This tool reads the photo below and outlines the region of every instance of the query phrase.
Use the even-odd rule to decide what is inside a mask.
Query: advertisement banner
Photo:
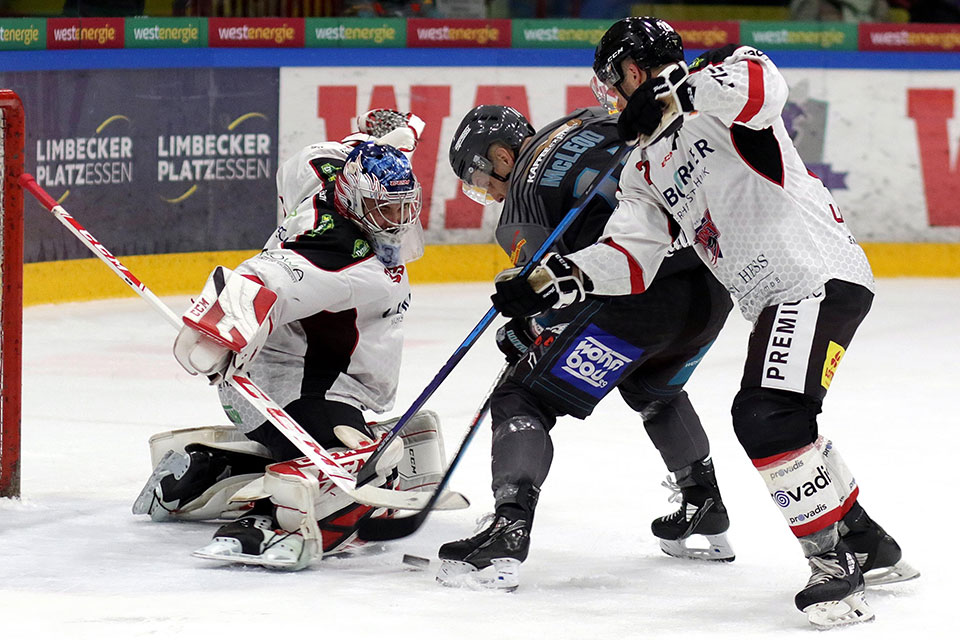
[[[831,189],[858,240],[865,242],[960,242],[960,211],[952,194],[960,192],[960,166],[951,124],[960,116],[960,72],[926,71],[782,69],[791,90],[783,112],[784,123],[806,165]],[[499,206],[482,207],[463,195],[448,162],[448,148],[462,117],[477,104],[507,104],[515,107],[537,127],[542,127],[577,108],[596,104],[588,86],[592,70],[584,68],[525,68],[520,75],[514,67],[431,67],[428,81],[421,67],[392,67],[388,76],[376,67],[282,68],[279,143],[281,158],[291,155],[307,144],[348,135],[353,115],[378,106],[417,113],[427,125],[412,162],[424,192],[423,219],[429,244],[492,243]]]
[[[711,21],[678,21],[670,23],[681,36],[685,49],[713,49],[727,44],[740,42],[740,23],[732,21],[715,22]]]
[[[304,20],[292,18],[208,18],[208,43],[210,47],[304,47]]]
[[[171,48],[206,47],[208,39],[207,20],[203,18],[127,18],[125,22],[125,44],[127,48]]]
[[[511,46],[511,21],[507,19],[473,20],[468,19],[407,19],[407,46],[412,47],[499,47],[503,48]]]
[[[276,69],[223,69],[94,70],[0,73],[0,85],[14,89],[22,98],[28,121],[25,164],[39,182],[116,255],[249,249],[262,246],[275,225],[275,176],[277,165],[278,74]],[[89,258],[89,252],[50,215],[39,215],[40,205],[28,198],[25,204],[25,262]]]
[[[46,23],[44,19],[27,18],[17,19],[0,19],[0,50],[34,50],[46,48]]]
[[[111,49],[124,47],[124,18],[52,18],[47,20],[47,49]]]
[[[757,22],[743,22],[741,26],[741,43],[765,50],[789,49],[832,50],[857,50],[858,34],[857,24],[836,22]]]
[[[955,51],[960,50],[960,24],[895,24],[861,23],[859,27],[859,50],[864,51]]]
[[[367,19],[360,18],[306,18],[305,47],[404,47],[406,43],[406,21],[401,18]]]
[[[512,23],[512,47],[520,48],[595,48],[600,39],[614,21],[610,20],[565,19],[543,20],[514,19]]]

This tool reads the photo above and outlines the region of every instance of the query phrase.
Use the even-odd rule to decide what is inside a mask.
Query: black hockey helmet
[[[524,140],[535,133],[534,129],[522,114],[512,107],[497,105],[481,105],[471,110],[462,120],[452,140],[449,152],[449,160],[453,170],[460,180],[468,184],[474,184],[475,174],[491,175],[505,181],[507,177],[494,175],[493,164],[487,155],[491,145],[498,142],[510,148],[517,155]]]
[[[618,21],[606,31],[596,48],[593,68],[599,80],[607,85],[618,88],[624,80],[620,63],[626,58],[630,58],[642,69],[646,70],[674,62],[682,61],[684,53],[681,36],[666,22],[652,17],[630,17]]]

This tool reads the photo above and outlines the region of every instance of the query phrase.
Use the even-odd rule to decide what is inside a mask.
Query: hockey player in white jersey
[[[312,144],[282,164],[276,177],[282,220],[261,253],[231,270],[218,266],[184,318],[185,324],[174,344],[174,355],[187,372],[208,376],[214,384],[239,371],[250,377],[348,470],[367,458],[377,441],[362,412],[384,413],[393,406],[399,377],[403,318],[411,297],[405,264],[422,256],[421,189],[405,153],[412,153],[424,123],[414,116],[380,109],[361,118],[361,131],[343,141]],[[302,455],[298,449],[227,384],[220,384],[221,402],[235,427],[208,428],[161,434],[150,440],[156,468],[134,505],[134,513],[149,513],[155,520],[240,518],[221,527],[210,544],[194,554],[201,557],[290,569],[302,569],[315,557],[342,549],[354,540],[359,519],[383,515],[385,510],[355,503]],[[378,463],[378,485],[393,487],[403,449],[399,441]],[[429,428],[438,439],[435,417],[429,414],[414,417]]]
[[[831,442],[818,433],[816,417],[842,357],[873,299],[873,278],[867,259],[844,222],[840,210],[820,180],[805,168],[779,116],[789,93],[785,80],[768,57],[754,48],[731,45],[705,55],[686,70],[680,36],[665,22],[652,18],[626,18],[608,29],[597,48],[594,67],[600,101],[613,97],[622,111],[618,123],[622,139],[637,143],[621,176],[619,202],[598,243],[563,256],[548,256],[528,278],[499,281],[493,303],[509,315],[528,315],[583,299],[587,295],[623,295],[641,292],[677,237],[683,234],[736,300],[744,316],[753,323],[740,390],[732,405],[734,430],[810,562],[812,577],[794,601],[814,625],[830,626],[872,619],[864,598],[864,572],[869,584],[905,580],[919,574],[901,561],[900,547],[858,504],[858,485]]]

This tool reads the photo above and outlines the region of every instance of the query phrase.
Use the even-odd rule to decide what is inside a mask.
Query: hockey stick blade
[[[337,485],[359,502],[370,500],[373,505],[399,509],[417,509],[429,504],[432,497],[422,493],[396,491],[374,487],[364,487],[359,491],[353,475],[345,469],[279,405],[248,378],[236,374],[228,382],[235,389]],[[138,279],[130,270],[50,196],[36,181],[32,175],[25,173],[19,179],[20,186],[28,191],[133,290],[164,316],[171,325],[178,329],[182,326],[182,319]]]
[[[410,420],[422,407],[498,315],[496,308],[492,306],[468,335],[396,424],[394,425],[360,469],[357,475],[357,486],[362,486],[370,482],[376,475],[376,462]],[[529,274],[554,244],[566,231],[608,178],[612,175],[631,151],[633,147],[626,146],[617,150],[615,158],[610,167],[595,179],[588,190],[582,195],[523,267],[517,277],[522,278]]]
[[[492,393],[505,377],[510,365],[504,365],[476,413],[458,449],[429,500],[421,509],[412,515],[390,519],[369,519],[361,521],[358,528],[358,538],[369,541],[383,541],[401,538],[411,535],[421,527],[433,509],[437,509],[439,500],[444,494],[444,490],[483,420],[489,410]]]

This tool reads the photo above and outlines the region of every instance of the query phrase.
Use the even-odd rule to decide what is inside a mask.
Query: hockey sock
[[[766,458],[752,460],[766,484],[770,494],[793,533],[801,540],[806,555],[811,555],[826,544],[828,549],[836,544],[836,524],[843,515],[843,497],[846,493],[837,490],[837,479],[833,477],[825,457],[813,443],[802,448]]]

